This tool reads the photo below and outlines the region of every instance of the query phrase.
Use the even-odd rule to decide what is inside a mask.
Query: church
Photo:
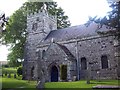
[[[49,15],[47,11],[48,10],[42,9],[37,13],[31,14],[27,16],[27,36],[25,46],[24,54],[23,71],[23,75],[24,79],[31,80],[42,80],[45,82],[50,82],[67,81],[84,80],[88,78],[93,79],[117,79],[118,77],[118,56],[118,52],[117,50],[118,42],[114,34],[108,33],[109,32],[115,31],[116,30],[112,30],[106,26],[104,26],[101,28],[99,28],[99,25],[95,23],[91,23],[91,24],[87,26],[85,25],[79,25],[57,30],[57,20],[56,16]],[[100,34],[100,32],[104,32],[104,34]]]

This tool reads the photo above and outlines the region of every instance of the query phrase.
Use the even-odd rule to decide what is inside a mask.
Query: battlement
[[[50,14],[47,14],[49,13],[45,10],[40,10],[37,12],[31,13],[27,15],[27,19],[28,19],[41,16],[45,16],[51,18],[53,20],[57,20],[57,17]]]

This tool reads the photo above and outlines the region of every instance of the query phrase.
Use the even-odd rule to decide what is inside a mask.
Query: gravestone
[[[5,72],[5,76],[7,76],[7,72]]]
[[[14,78],[16,78],[16,74],[14,74]]]
[[[11,78],[11,74],[9,72],[8,77],[9,78]]]
[[[43,90],[44,89],[44,85],[45,83],[41,81],[39,81],[36,88],[41,89],[39,90]]]

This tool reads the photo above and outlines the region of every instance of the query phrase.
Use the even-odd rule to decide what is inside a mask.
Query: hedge
[[[66,82],[67,78],[67,65],[61,65],[60,72],[61,70],[61,75],[60,76],[61,80],[65,80]]]

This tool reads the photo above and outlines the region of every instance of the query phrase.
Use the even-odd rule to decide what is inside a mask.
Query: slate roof
[[[45,43],[46,42],[50,42],[53,37],[54,41],[62,41],[78,38],[83,38],[84,37],[95,36],[99,34],[95,31],[108,31],[108,28],[105,26],[101,27],[103,28],[98,29],[98,24],[95,23],[91,23],[88,27],[84,25],[82,25],[74,26],[62,29],[56,30],[51,31],[46,37],[43,42]]]

